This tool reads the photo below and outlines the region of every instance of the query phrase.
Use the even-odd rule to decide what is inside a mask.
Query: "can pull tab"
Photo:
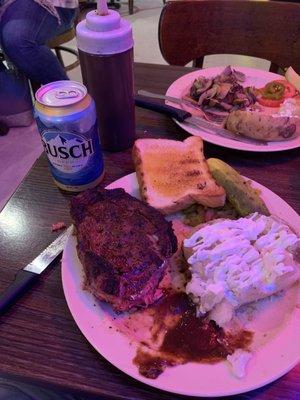
[[[79,94],[77,90],[71,89],[72,90],[65,91],[61,90],[56,92],[55,95],[56,98],[61,99],[71,98],[75,98],[79,96]]]

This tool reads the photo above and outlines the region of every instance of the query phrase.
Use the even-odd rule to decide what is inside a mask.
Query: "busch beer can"
[[[53,82],[43,86],[36,92],[35,115],[42,142],[49,161],[51,171],[55,182],[59,188],[68,191],[77,192],[95,186],[102,180],[104,172],[102,152],[100,146],[96,116],[95,104],[84,85],[74,81],[68,81],[66,80]]]

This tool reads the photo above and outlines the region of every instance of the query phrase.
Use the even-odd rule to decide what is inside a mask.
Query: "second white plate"
[[[275,152],[293,149],[300,147],[300,137],[285,141],[277,142],[270,142],[265,146],[241,142],[208,133],[187,124],[175,121],[181,128],[192,135],[202,137],[205,141],[228,148],[253,152]],[[184,94],[186,94],[195,79],[201,75],[207,77],[212,77],[221,73],[225,67],[214,67],[191,72],[181,77],[171,84],[167,91],[166,95],[181,99]],[[242,72],[246,75],[246,81],[242,84],[245,86],[263,87],[267,83],[276,79],[282,79],[282,76],[266,71],[250,68],[234,66],[234,68]],[[180,105],[166,101],[167,104],[180,109]]]

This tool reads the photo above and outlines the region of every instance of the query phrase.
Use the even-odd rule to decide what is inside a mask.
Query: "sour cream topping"
[[[296,109],[297,111],[297,105],[296,100],[292,98],[289,98],[285,100],[284,101],[280,106],[277,116],[292,117],[297,115]]]
[[[218,220],[211,224],[204,225],[188,239],[184,241],[185,250],[191,254],[188,260],[192,277],[186,288],[187,293],[191,294],[198,307],[199,314],[203,314],[212,310],[215,312],[219,309],[223,316],[220,325],[231,319],[233,310],[241,305],[270,295],[276,292],[278,279],[287,274],[292,274],[295,268],[295,262],[289,248],[299,242],[299,238],[292,232],[288,226],[273,218],[255,213],[250,216],[236,220]]]

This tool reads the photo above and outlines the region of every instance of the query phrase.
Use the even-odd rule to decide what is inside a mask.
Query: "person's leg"
[[[58,20],[47,11],[32,0],[18,0],[9,6],[2,18],[0,29],[0,40],[2,48],[8,57],[18,69],[24,73],[27,77],[36,82],[42,84],[57,80],[68,79],[63,68],[53,53],[45,44],[46,42],[69,28],[75,16],[75,9],[57,8],[61,18],[61,25]]]

